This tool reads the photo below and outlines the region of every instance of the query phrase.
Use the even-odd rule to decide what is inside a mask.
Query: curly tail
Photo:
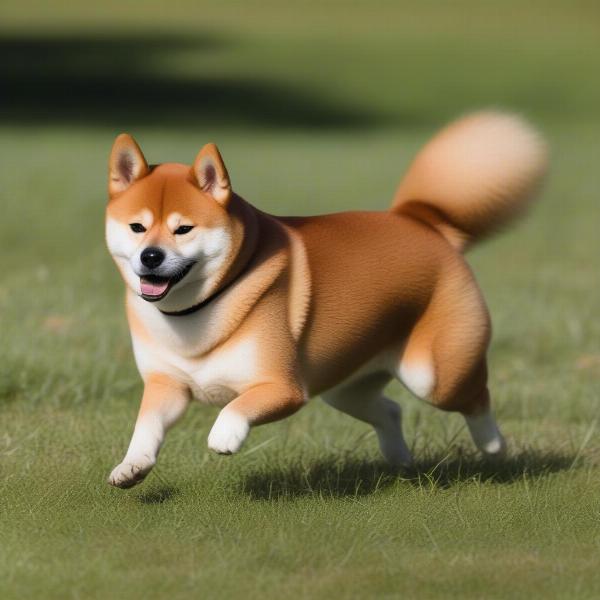
[[[489,111],[469,115],[450,124],[434,137],[417,155],[397,190],[391,210],[403,214],[408,214],[429,224],[439,230],[454,247],[461,251],[473,243],[503,227],[526,208],[540,186],[547,168],[547,146],[539,134],[523,119],[515,115]]]

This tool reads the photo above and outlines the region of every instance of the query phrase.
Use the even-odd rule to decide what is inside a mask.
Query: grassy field
[[[600,234],[598,143],[600,136],[600,13],[596,2],[302,2],[145,3],[142,11],[132,3],[5,2],[0,9],[0,203],[0,251],[3,279],[0,285],[0,599],[131,598],[598,598],[600,594]],[[136,136],[150,161],[191,161],[205,141],[217,141],[226,159],[236,191],[263,209],[282,214],[302,214],[354,208],[384,208],[412,154],[446,119],[479,106],[501,106],[522,112],[546,132],[553,149],[553,169],[538,207],[518,228],[474,251],[469,257],[490,305],[496,331],[490,352],[492,392],[498,417],[510,444],[510,456],[499,466],[480,462],[458,416],[438,413],[395,386],[390,392],[405,407],[407,436],[419,463],[413,473],[394,474],[380,462],[370,429],[315,400],[293,419],[256,429],[240,454],[226,459],[208,453],[205,440],[217,411],[196,405],[168,438],[158,465],[143,485],[126,492],[110,488],[104,481],[127,447],[141,392],[122,307],[122,285],[103,245],[106,161],[113,137],[124,128]]]

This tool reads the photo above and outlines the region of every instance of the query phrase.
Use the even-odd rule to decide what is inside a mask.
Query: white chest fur
[[[256,344],[252,339],[247,338],[235,343],[228,343],[226,347],[218,348],[199,358],[184,357],[167,348],[147,344],[133,336],[134,352],[139,371],[144,378],[151,373],[164,373],[189,386],[195,398],[203,402],[223,406],[255,383],[258,375],[257,353]]]
[[[192,382],[192,390],[195,397],[200,400],[211,404],[224,405],[256,382],[258,371],[256,343],[251,339],[247,338],[225,348],[216,350],[203,359],[196,361],[190,365],[190,375]]]
[[[145,329],[152,332],[152,338],[132,332],[133,347],[137,365],[142,377],[146,377],[151,373],[164,373],[188,385],[197,399],[210,404],[224,405],[255,383],[259,374],[257,341],[248,336],[228,340],[224,343],[217,343],[215,321],[219,321],[217,313],[192,315],[176,320],[173,327],[171,320],[158,315],[153,306],[150,313],[142,304],[142,311],[136,313],[144,322]],[[213,326],[208,326],[212,320]]]

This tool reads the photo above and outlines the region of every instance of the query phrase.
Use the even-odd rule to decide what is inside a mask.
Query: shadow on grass
[[[404,470],[394,469],[381,462],[368,462],[356,460],[342,460],[332,457],[317,461],[306,466],[293,465],[268,469],[247,475],[241,485],[241,492],[257,500],[273,500],[314,495],[337,497],[352,497],[369,495],[398,483],[418,487],[443,489],[467,482],[490,482],[500,484],[510,483],[526,477],[534,477],[567,470],[573,466],[574,456],[534,450],[527,450],[498,461],[492,461],[473,455],[449,457],[440,455],[417,461],[413,468]]]
[[[135,498],[142,504],[150,505],[157,504],[161,504],[170,500],[176,496],[179,493],[177,488],[165,485],[163,486],[141,491]]]
[[[313,90],[262,77],[221,75],[218,68],[210,66],[213,53],[240,42],[211,34],[189,36],[149,35],[108,35],[99,33],[82,36],[0,36],[0,75],[4,90],[0,97],[0,122],[24,125],[57,124],[108,125],[119,129],[143,125],[182,126],[225,124],[231,126],[247,124],[260,127],[359,128],[378,124],[382,117],[364,108],[341,106]],[[189,67],[185,73],[177,73],[181,61]]]

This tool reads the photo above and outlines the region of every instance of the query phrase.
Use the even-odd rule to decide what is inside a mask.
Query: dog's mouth
[[[152,275],[148,275],[140,276],[141,297],[145,300],[151,302],[155,302],[165,298],[173,286],[182,280],[190,271],[194,263],[190,263],[181,271],[175,275],[170,277],[166,276]]]

